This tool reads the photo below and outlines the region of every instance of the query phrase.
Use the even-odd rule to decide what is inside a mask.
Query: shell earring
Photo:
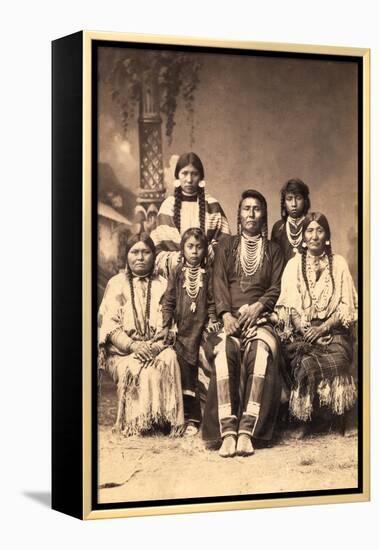
[[[307,245],[303,240],[302,245],[302,246],[304,249],[307,248]]]
[[[328,239],[325,243],[326,246],[329,246],[330,245],[330,241]]]
[[[175,189],[176,188],[180,187],[181,183],[180,184],[180,180],[175,180],[174,185]]]
[[[203,180],[199,182],[198,187],[200,188],[204,188],[205,186],[205,181]]]

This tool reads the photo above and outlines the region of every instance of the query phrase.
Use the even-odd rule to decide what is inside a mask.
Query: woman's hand
[[[156,357],[164,348],[163,341],[158,342],[153,342],[150,347],[153,357]]]
[[[250,328],[255,325],[257,320],[259,316],[263,310],[263,305],[259,302],[255,303],[241,308],[241,312],[238,319],[240,326],[242,326],[243,330]]]
[[[332,341],[333,340],[333,336],[329,334],[330,335],[326,335],[322,336],[316,340],[316,343],[320,345],[325,346],[329,345]]]
[[[152,360],[153,358],[153,354],[149,343],[142,341],[140,342],[135,342],[132,347],[132,351],[141,362],[147,362]]]
[[[318,338],[322,337],[324,333],[324,329],[321,327],[312,326],[304,330],[304,340],[309,343],[314,343]]]
[[[233,335],[239,331],[240,327],[239,321],[229,312],[225,312],[223,316],[224,329],[226,334],[229,335]]]

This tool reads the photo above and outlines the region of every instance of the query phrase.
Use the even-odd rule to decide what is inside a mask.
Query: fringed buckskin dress
[[[117,385],[118,395],[118,413],[115,427],[127,435],[139,434],[144,431],[160,425],[169,424],[173,433],[179,432],[184,423],[180,368],[174,350],[170,348],[158,348],[156,356],[149,364],[143,364],[131,350],[131,346],[137,341],[145,341],[150,344],[153,338],[162,328],[161,299],[167,284],[163,278],[155,275],[148,277],[133,276],[130,281],[126,272],[122,272],[110,279],[106,288],[98,316],[99,366],[107,371]],[[111,336],[122,333],[123,339],[122,350],[111,342]],[[150,284],[150,306],[148,312],[146,307],[147,293]],[[132,300],[130,285],[132,280],[134,297]],[[145,327],[147,333],[143,334],[141,327]],[[144,318],[148,313],[148,319]]]

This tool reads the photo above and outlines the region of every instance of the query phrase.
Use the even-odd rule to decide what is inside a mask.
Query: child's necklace
[[[302,227],[304,216],[297,220],[289,216],[288,217],[286,223],[286,232],[288,240],[293,249],[295,253],[297,252],[302,240]]]
[[[202,274],[204,273],[204,269],[199,266],[193,267],[187,266],[183,267],[184,275],[184,280],[183,287],[186,291],[186,292],[192,303],[191,302],[190,310],[194,313],[196,310],[196,300],[200,289],[203,285],[203,279]]]

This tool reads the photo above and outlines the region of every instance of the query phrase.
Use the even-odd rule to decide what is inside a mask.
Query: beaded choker
[[[192,195],[187,195],[182,192],[182,194],[181,198],[182,202],[197,202],[198,198],[198,194],[197,193]]]

